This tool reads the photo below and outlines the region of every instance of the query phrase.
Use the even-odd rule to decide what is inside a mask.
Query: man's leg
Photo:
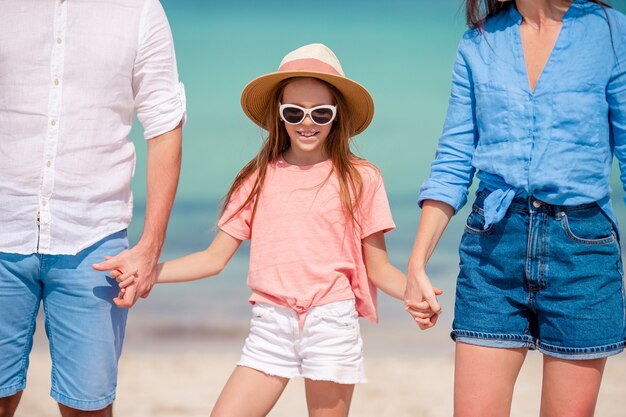
[[[122,347],[128,309],[117,308],[112,300],[120,291],[116,281],[108,277],[106,272],[94,271],[92,264],[101,261],[105,255],[115,255],[128,247],[126,232],[118,232],[73,256],[59,255],[46,257],[42,262],[44,289],[43,301],[46,314],[46,325],[52,360],[52,379],[51,396],[60,403],[63,415],[73,415],[105,416],[110,415],[110,404],[114,401],[117,378],[117,366]],[[79,413],[79,409],[91,413]]]
[[[40,302],[42,292],[39,280],[39,260],[37,255],[25,255],[0,253],[0,417],[12,417],[18,405],[26,383],[26,374],[29,362],[29,354],[32,347],[32,339],[35,328],[36,317]]]
[[[62,404],[58,404],[60,409],[62,417],[112,417],[112,404],[101,410],[89,411],[79,410],[72,408],[66,406]]]
[[[21,391],[8,397],[0,398],[0,417],[11,417],[13,416],[21,398],[23,391]]]

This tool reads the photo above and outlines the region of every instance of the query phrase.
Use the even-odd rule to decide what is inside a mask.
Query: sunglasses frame
[[[314,124],[320,126],[325,126],[331,124],[335,119],[337,115],[337,105],[321,105],[317,106],[307,109],[297,105],[293,104],[280,104],[279,108],[279,112],[281,120],[286,123],[292,125],[299,125],[305,120],[307,115]],[[298,122],[294,123],[287,121],[283,116],[283,111],[287,108],[295,108],[303,112],[303,116]],[[313,116],[312,112],[319,109],[328,109],[332,111],[332,116],[330,120],[326,123],[317,123]]]

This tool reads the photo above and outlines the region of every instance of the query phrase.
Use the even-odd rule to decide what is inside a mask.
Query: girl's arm
[[[398,299],[402,299],[405,292],[406,284],[406,275],[392,265],[388,259],[385,240],[383,231],[381,231],[372,234],[363,239],[362,243],[363,249],[364,259],[368,277],[376,287],[380,289],[387,294]]]
[[[364,258],[369,279],[373,282],[375,286],[387,294],[398,299],[403,299],[406,289],[407,278],[405,274],[392,265],[388,259],[385,240],[383,231],[372,234],[362,241],[363,246]],[[436,295],[442,294],[441,290],[434,288]]]
[[[220,273],[241,244],[241,240],[235,238],[224,232],[219,230],[213,241],[207,249],[173,260],[158,264],[157,269],[157,283],[169,283],[191,281],[216,275]],[[123,296],[128,291],[132,291],[136,271],[121,271],[117,270],[112,272],[110,276],[118,280]]]
[[[441,308],[437,301],[438,290],[433,287],[425,271],[426,266],[440,238],[454,213],[454,207],[442,202],[433,200],[424,200],[422,208],[422,213],[413,249],[409,261],[406,291],[404,295],[405,304],[408,312],[412,315],[421,329],[427,329],[435,325],[441,312]]]
[[[241,240],[235,238],[220,229],[211,244],[207,249],[173,260],[162,263],[159,263],[157,271],[157,283],[170,283],[191,281],[209,277],[219,274],[230,260],[241,244]]]

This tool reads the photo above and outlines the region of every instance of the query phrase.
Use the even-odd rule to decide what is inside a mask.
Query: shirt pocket
[[[479,145],[488,145],[508,141],[510,136],[509,131],[509,94],[505,86],[494,83],[476,83],[475,88],[476,122],[479,136]]]
[[[551,140],[579,145],[596,146],[600,145],[600,127],[602,122],[606,123],[608,110],[604,91],[601,87],[587,86],[579,89],[558,91],[552,94],[552,129]]]

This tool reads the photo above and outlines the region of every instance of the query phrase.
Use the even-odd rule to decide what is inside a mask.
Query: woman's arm
[[[436,299],[436,294],[425,271],[426,265],[450,219],[455,212],[461,209],[466,202],[468,189],[471,185],[475,170],[471,162],[478,138],[475,109],[474,87],[471,69],[465,53],[466,48],[474,48],[475,44],[464,37],[459,44],[453,72],[451,93],[444,128],[437,147],[436,157],[432,164],[430,176],[420,189],[419,203],[423,210],[408,267],[407,290],[404,297],[407,310],[423,330],[436,325],[441,309]]]
[[[619,25],[612,25],[614,39],[613,43],[615,50],[616,61],[607,89],[606,95],[609,106],[609,114],[610,130],[614,145],[614,153],[618,163],[621,173],[620,178],[624,190],[626,191],[626,20],[622,17]],[[624,200],[626,203],[626,196]]]
[[[454,213],[454,208],[445,203],[433,200],[424,200],[422,208],[422,214],[408,266],[408,273],[406,291],[404,295],[405,304],[408,311],[422,329],[427,329],[435,325],[441,312],[441,308],[436,300],[437,291],[433,287],[425,271],[426,266],[440,238]]]

